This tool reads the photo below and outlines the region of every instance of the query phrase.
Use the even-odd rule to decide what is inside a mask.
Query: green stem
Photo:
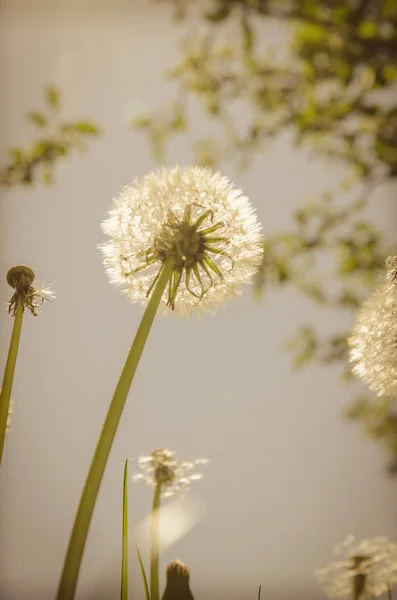
[[[150,569],[150,596],[151,600],[159,600],[159,515],[161,492],[161,484],[157,483],[154,494],[153,505],[151,519],[151,546]]]
[[[123,497],[122,520],[122,556],[121,579],[121,600],[128,600],[128,459],[126,459],[124,468],[123,487]]]
[[[162,267],[160,276],[151,295],[126,361],[115,391],[102,429],[80,501],[68,547],[57,595],[57,600],[72,600],[74,596],[82,558],[90,523],[99,489],[108,458],[130,387],[143,350],[160,302],[174,266],[174,260],[168,259]]]
[[[5,368],[3,382],[0,395],[0,465],[2,458],[5,438],[7,422],[9,411],[11,393],[19,344],[24,310],[24,305],[18,299],[14,320],[7,360]]]

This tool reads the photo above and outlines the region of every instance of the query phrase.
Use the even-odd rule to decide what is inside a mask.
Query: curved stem
[[[151,546],[150,569],[150,596],[151,600],[159,600],[159,515],[161,492],[161,484],[157,483],[154,494],[151,522]]]
[[[174,260],[168,259],[162,266],[160,276],[152,293],[138,329],[116,388],[102,429],[80,501],[68,547],[57,595],[57,600],[72,600],[74,596],[83,553],[94,508],[102,478],[121,416],[133,378],[160,302],[174,266]]]
[[[24,308],[23,303],[18,300],[14,320],[10,343],[9,349],[0,396],[0,463],[1,463],[4,445],[10,403],[10,399],[14,375],[23,318]]]

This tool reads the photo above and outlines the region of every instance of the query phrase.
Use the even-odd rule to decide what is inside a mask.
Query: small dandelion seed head
[[[387,592],[389,586],[397,581],[397,544],[391,542],[383,537],[368,539],[356,544],[353,537],[349,537],[347,541],[336,550],[345,554],[344,559],[333,563],[327,567],[316,571],[317,578],[322,585],[328,597],[337,599],[342,598],[358,600],[363,597],[377,597]]]
[[[397,397],[397,256],[390,256],[386,262],[386,270],[381,276],[374,292],[362,305],[357,313],[356,322],[348,339],[349,353],[353,373],[359,376],[369,388],[380,396],[391,397]]]
[[[109,242],[101,246],[107,271],[112,283],[121,286],[133,302],[146,303],[157,280],[162,266],[168,258],[173,260],[174,266],[167,290],[163,293],[163,303],[180,314],[189,314],[198,303],[202,309],[213,311],[225,301],[229,296],[239,294],[244,283],[249,283],[259,267],[263,253],[263,239],[260,225],[248,199],[223,176],[212,173],[210,169],[191,166],[177,167],[154,171],[142,178],[137,178],[116,197],[109,217],[102,225],[104,231],[110,238]]]
[[[15,292],[8,303],[8,309],[12,316],[15,316],[17,305],[22,304],[24,309],[28,308],[33,315],[37,315],[36,311],[46,300],[50,301],[55,299],[56,297],[49,287],[39,287],[37,288],[32,285],[35,277],[34,271],[31,268],[24,265],[18,265],[10,269],[7,273],[6,279],[10,286],[14,288]]]
[[[158,449],[152,452],[150,456],[142,456],[138,458],[138,464],[139,472],[132,477],[134,481],[142,480],[151,486],[161,485],[161,492],[164,497],[169,497],[178,493],[188,490],[192,482],[202,478],[202,474],[195,472],[196,465],[203,464],[203,459],[198,459],[192,462],[186,462],[178,463],[174,457],[174,452],[167,449]]]

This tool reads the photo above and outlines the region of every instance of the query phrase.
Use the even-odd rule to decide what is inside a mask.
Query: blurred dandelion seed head
[[[163,303],[180,314],[189,314],[198,303],[202,309],[214,311],[230,296],[240,294],[243,283],[249,283],[259,267],[263,253],[263,239],[261,227],[249,200],[224,177],[206,168],[192,166],[184,167],[177,166],[153,171],[142,178],[137,178],[116,197],[109,218],[103,222],[102,228],[110,238],[109,242],[101,245],[105,265],[111,282],[122,287],[133,302],[146,303],[164,263],[171,258],[174,262],[174,267],[167,290],[163,293]]]
[[[345,552],[345,559],[333,563],[327,567],[316,571],[316,575],[319,581],[323,586],[328,598],[351,598],[358,600],[362,597],[377,597],[387,592],[389,586],[397,581],[397,545],[382,537],[367,539],[355,545],[353,537],[349,537],[346,542],[338,548],[337,552]]]
[[[6,277],[8,284],[16,290],[8,304],[8,310],[14,317],[18,303],[22,303],[24,308],[28,308],[33,315],[37,315],[36,310],[42,305],[44,301],[51,301],[55,299],[55,295],[49,286],[42,286],[35,287],[32,285],[35,277],[34,271],[29,267],[24,265],[18,265],[9,270]]]
[[[375,291],[362,305],[357,313],[356,322],[348,339],[353,374],[357,375],[367,384],[369,388],[380,396],[397,397],[397,256],[390,256],[386,262],[386,269]]]
[[[203,475],[195,470],[196,466],[209,463],[208,459],[197,459],[191,462],[187,462],[177,463],[174,457],[175,452],[165,449],[158,449],[152,452],[150,456],[142,456],[138,458],[139,472],[133,476],[133,481],[143,480],[151,486],[161,485],[161,489],[163,497],[169,497],[175,494],[187,491],[190,487],[192,482],[201,479]]]

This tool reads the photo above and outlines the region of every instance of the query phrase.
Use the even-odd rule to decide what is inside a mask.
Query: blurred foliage
[[[345,415],[347,419],[360,424],[368,436],[380,443],[391,457],[388,470],[390,474],[397,474],[397,413],[395,401],[382,399],[377,401],[360,395],[347,409]]]
[[[164,144],[169,136],[185,129],[188,118],[188,95],[196,95],[205,109],[222,127],[224,140],[203,139],[198,142],[199,147],[214,148],[212,157],[202,157],[198,150],[198,160],[211,162],[238,156],[244,163],[273,138],[286,128],[293,132],[297,143],[310,141],[318,151],[350,163],[363,177],[373,173],[377,167],[391,175],[397,175],[397,102],[379,102],[379,92],[397,84],[397,0],[352,0],[345,2],[334,0],[214,0],[204,4],[202,16],[207,22],[205,32],[189,38],[183,45],[179,64],[169,71],[169,76],[179,84],[178,101],[152,116],[137,117],[135,125],[147,131],[152,142]],[[261,48],[260,17],[283,19],[291,26],[291,51],[282,56],[279,50]],[[240,128],[241,117],[233,110],[237,101],[249,107],[251,119]],[[181,15],[182,3],[168,0],[172,4],[177,4]],[[185,10],[190,5],[197,7],[197,3],[185,3]]]
[[[325,193],[316,201],[296,210],[293,216],[294,228],[288,232],[281,232],[265,241],[264,259],[255,283],[255,292],[259,294],[274,285],[282,286],[293,283],[295,289],[322,306],[348,312],[355,311],[374,286],[378,270],[383,267],[385,254],[382,237],[375,227],[364,218],[365,200],[367,191],[365,187],[362,196],[342,205],[337,203],[338,190]],[[313,323],[302,326],[286,346],[294,353],[294,366],[301,367],[313,361],[323,364],[341,364],[344,378],[349,379],[351,375],[347,354],[346,331],[331,335],[327,340],[320,340]],[[328,271],[324,268],[327,263],[331,265]]]
[[[366,206],[376,185],[397,176],[397,0],[202,0],[153,0],[173,7],[177,18],[195,20],[195,30],[182,45],[178,64],[168,71],[168,77],[177,87],[176,100],[155,113],[136,115],[130,120],[134,127],[147,134],[157,159],[161,160],[172,136],[188,131],[190,103],[198,101],[210,120],[212,135],[192,141],[196,162],[211,166],[231,160],[246,168],[281,133],[288,132],[295,144],[304,146],[346,168],[348,183],[299,209],[293,215],[293,229],[270,236],[266,241],[264,260],[256,282],[257,295],[272,287],[290,285],[320,305],[352,313],[373,287],[377,269],[382,265],[387,252],[382,234],[366,218]],[[301,327],[288,344],[297,367],[312,363],[340,365],[345,378],[350,378],[346,343],[347,331],[340,331],[323,340],[312,323]],[[397,467],[397,415],[393,402],[359,400],[352,404],[348,417],[362,426],[368,434],[386,447]],[[269,49],[267,42],[266,27],[282,23],[289,42]]]
[[[8,163],[0,169],[0,186],[28,185],[40,181],[47,183],[53,183],[54,169],[55,165],[60,159],[68,157],[75,150],[84,151],[86,147],[85,138],[98,135],[100,131],[98,126],[90,120],[65,121],[60,118],[61,98],[59,90],[52,86],[48,86],[45,91],[46,106],[44,111],[35,111],[28,113],[27,119],[35,128],[38,133],[35,141],[28,147],[11,147],[8,152],[9,156]]]

